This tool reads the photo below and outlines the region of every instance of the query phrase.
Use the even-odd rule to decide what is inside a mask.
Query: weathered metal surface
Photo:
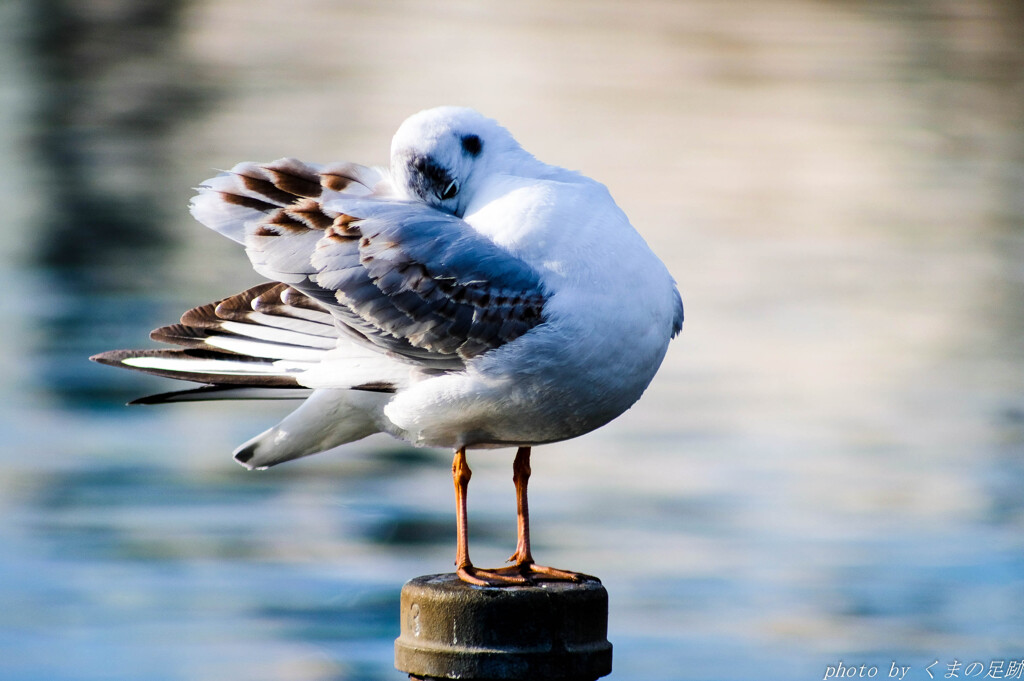
[[[462,582],[454,573],[416,577],[403,587],[401,595],[401,634],[395,643],[395,667],[415,678],[456,679],[483,681],[500,681],[518,679],[542,679],[546,681],[592,681],[611,672],[612,647],[607,638],[608,597],[604,587],[593,581],[580,583],[554,582],[522,587],[477,587]]]

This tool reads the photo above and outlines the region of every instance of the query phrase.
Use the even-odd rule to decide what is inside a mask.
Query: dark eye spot
[[[473,134],[469,134],[462,137],[461,140],[462,147],[464,151],[474,157],[478,156],[482,150],[482,141],[479,136]]]

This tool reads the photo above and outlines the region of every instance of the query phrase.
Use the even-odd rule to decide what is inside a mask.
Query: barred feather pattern
[[[285,285],[271,282],[256,286],[234,296],[189,310],[182,315],[180,323],[161,327],[151,332],[151,339],[179,347],[144,350],[118,350],[102,353],[91,358],[100,363],[121,366],[161,376],[215,385],[269,388],[300,388],[299,377],[322,360],[325,353],[337,345],[337,333],[332,315],[322,308],[315,309],[303,295],[301,305],[294,305],[297,296]]]
[[[446,255],[444,240],[462,244],[472,241],[479,251],[516,263],[514,258],[476,233],[458,218],[421,205],[403,204],[390,197],[387,179],[381,171],[350,163],[321,167],[288,158],[265,164],[243,163],[207,182],[193,203],[193,213],[209,226],[244,244],[255,269],[266,277],[290,285],[294,295],[300,293],[330,312],[339,333],[413,364],[440,370],[461,370],[465,361],[517,338],[542,322],[545,295],[537,275],[524,263],[518,263],[514,272],[495,281],[482,280],[471,264],[426,255]],[[373,199],[388,206],[387,214],[368,217],[329,209],[332,198],[365,198],[364,204],[374,208]],[[180,329],[167,329],[160,340],[187,341]],[[215,207],[226,216],[222,223],[209,218]]]

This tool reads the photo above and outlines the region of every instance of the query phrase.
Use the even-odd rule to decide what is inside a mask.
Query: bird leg
[[[519,447],[513,467],[513,480],[516,489],[517,509],[517,532],[518,538],[516,552],[508,559],[514,565],[495,569],[480,569],[471,564],[468,549],[468,523],[467,498],[468,484],[472,474],[466,459],[465,447],[456,450],[452,467],[456,498],[457,526],[456,574],[465,582],[479,586],[508,586],[532,584],[538,581],[600,581],[591,576],[539,565],[534,562],[530,546],[529,518],[527,492],[528,481],[531,473],[530,462],[531,447]]]
[[[457,536],[456,567],[461,578],[466,579],[462,572],[468,568],[472,568],[468,550],[468,533],[467,522],[468,518],[467,501],[468,484],[473,473],[467,464],[464,447],[456,450],[452,466],[453,479],[455,488]]]
[[[513,564],[512,569],[530,581],[571,581],[578,582],[586,580],[600,581],[591,576],[536,564],[532,556],[530,538],[527,486],[532,471],[530,464],[531,447],[523,446],[518,449],[513,466],[513,480],[516,492],[517,510],[517,532],[518,538],[516,552],[507,560]]]
[[[528,481],[532,471],[530,464],[531,447],[519,447],[513,465],[513,481],[515,486],[517,507],[517,547],[515,553],[507,560],[517,565],[525,565],[534,564],[531,550],[527,490]]]
[[[527,579],[519,575],[504,575],[495,570],[485,570],[474,567],[471,562],[468,549],[468,523],[467,498],[468,486],[472,473],[467,463],[464,446],[455,451],[452,467],[456,501],[457,548],[456,555],[456,573],[462,581],[479,586],[495,586],[527,583]]]

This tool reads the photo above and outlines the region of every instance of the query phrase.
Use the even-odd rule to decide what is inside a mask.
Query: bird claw
[[[576,583],[591,582],[601,583],[597,577],[583,573],[564,570],[547,566],[539,565],[535,563],[528,563],[517,567],[533,577],[534,581],[541,581],[560,582],[564,581]]]
[[[516,572],[512,572],[509,568],[485,569],[472,566],[465,566],[457,568],[456,573],[461,580],[475,586],[494,587],[531,585],[533,582],[525,576]]]
[[[518,564],[501,568],[486,569],[469,566],[459,567],[456,573],[462,581],[478,586],[490,587],[531,586],[541,582],[564,582],[581,583],[590,581],[600,583],[599,579],[590,575],[539,565],[531,562]]]

